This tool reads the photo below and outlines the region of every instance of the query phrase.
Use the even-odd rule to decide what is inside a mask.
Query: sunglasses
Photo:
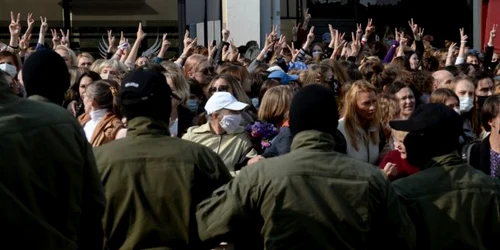
[[[210,92],[212,93],[219,92],[229,92],[229,86],[227,85],[222,85],[218,87],[214,87],[210,88]]]
[[[213,74],[214,70],[214,68],[212,67],[209,67],[205,68],[201,70],[197,71],[205,75],[209,75]]]

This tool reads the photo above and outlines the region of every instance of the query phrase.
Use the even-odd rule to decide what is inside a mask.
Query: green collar
[[[168,124],[162,121],[157,120],[147,117],[136,117],[129,121],[128,120],[127,129],[127,137],[134,137],[144,135],[157,135],[170,136],[170,133]]]
[[[327,133],[314,130],[306,130],[308,131],[303,131],[297,134],[293,139],[291,147],[291,152],[299,149],[320,150],[329,151],[333,151],[335,147],[335,143],[333,135]]]

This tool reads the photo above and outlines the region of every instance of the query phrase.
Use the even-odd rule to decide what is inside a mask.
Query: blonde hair
[[[280,128],[284,121],[288,119],[289,110],[293,96],[292,89],[287,86],[281,85],[279,86],[273,87],[267,90],[262,99],[262,101],[258,111],[258,119],[262,121],[266,121],[271,123]]]
[[[77,63],[80,59],[81,58],[86,58],[90,59],[93,63],[94,62],[94,58],[91,54],[86,52],[84,52],[80,53],[77,57]]]
[[[383,93],[378,95],[378,103],[377,103],[380,115],[381,120],[380,121],[386,137],[387,139],[391,134],[391,129],[389,125],[389,122],[399,117],[401,110],[398,99],[394,95],[386,93]]]
[[[336,60],[328,59],[324,59],[320,64],[329,65],[334,75],[335,79],[339,81],[341,85],[344,84],[346,84],[351,81],[351,80],[347,72],[345,67],[344,67]]]
[[[111,60],[106,60],[102,62],[99,66],[97,73],[100,74],[103,69],[107,67],[111,67],[115,72],[117,77],[120,79],[121,79],[124,74],[125,74],[127,70],[125,65],[119,61],[114,59],[109,59]]]
[[[101,65],[104,61],[107,61],[104,59],[98,59],[94,61],[90,68],[90,70],[94,72],[99,74]]]
[[[78,62],[77,63],[77,58],[75,52],[69,48],[65,46],[61,45],[57,45],[54,50],[55,51],[59,50],[62,51],[66,51],[64,52],[68,53],[70,62],[71,62],[71,66],[76,66]]]
[[[208,62],[208,58],[206,56],[199,54],[193,54],[187,58],[184,64],[183,70],[186,78],[190,78],[189,74],[194,70],[195,72],[199,66],[200,65],[205,62]]]
[[[357,108],[357,100],[359,93],[366,92],[372,92],[375,94],[378,92],[375,86],[365,80],[359,80],[352,83],[349,88],[346,92],[343,99],[344,103],[343,112],[343,117],[345,121],[345,129],[354,149],[358,150],[357,140],[356,135],[356,128],[361,126],[358,116]],[[377,109],[369,127],[373,127],[377,128],[376,131],[370,131],[370,141],[374,144],[378,144],[380,140],[379,135],[380,121],[380,117],[379,112]]]
[[[323,64],[313,64],[309,65],[307,70],[300,72],[299,76],[299,80],[302,84],[302,86],[306,86],[310,84],[321,84],[325,86],[330,87],[327,82],[325,75],[325,74],[328,70],[332,71],[331,67],[329,65]]]
[[[185,104],[189,98],[190,94],[190,89],[186,79],[184,75],[180,69],[174,69],[169,67],[165,75],[166,75],[167,80],[171,81],[171,83],[174,87],[175,88],[171,91],[176,94],[180,99],[180,104]]]

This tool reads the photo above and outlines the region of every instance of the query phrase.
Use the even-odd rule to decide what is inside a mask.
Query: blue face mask
[[[251,101],[252,101],[252,105],[257,109],[259,108],[259,99],[257,98],[252,98]]]
[[[199,105],[198,101],[195,99],[189,99],[187,102],[187,107],[192,113],[196,113],[198,111]]]

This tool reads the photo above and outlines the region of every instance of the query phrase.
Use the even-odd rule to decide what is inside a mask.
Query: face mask
[[[477,96],[477,101],[478,107],[480,110],[483,106],[485,102],[490,96]]]
[[[2,63],[1,65],[0,63],[0,70],[4,71],[5,72],[12,77],[15,77],[17,73],[17,68],[14,66],[6,63]]]
[[[253,98],[251,99],[252,103],[253,106],[258,109],[259,107],[259,99],[257,98]]]
[[[314,51],[312,54],[313,57],[319,57],[320,56],[322,52],[318,51]]]
[[[461,113],[466,113],[470,111],[473,107],[473,100],[471,98],[465,97],[460,97],[460,109]]]
[[[115,78],[113,74],[112,74],[106,73],[108,74],[100,74],[101,79],[106,80],[114,80]]]
[[[220,125],[228,134],[232,134],[236,132],[240,125],[240,123],[242,119],[241,115],[224,115],[222,120],[220,121]]]
[[[192,113],[196,113],[198,110],[199,104],[197,100],[195,99],[189,99],[187,102],[187,107]]]

